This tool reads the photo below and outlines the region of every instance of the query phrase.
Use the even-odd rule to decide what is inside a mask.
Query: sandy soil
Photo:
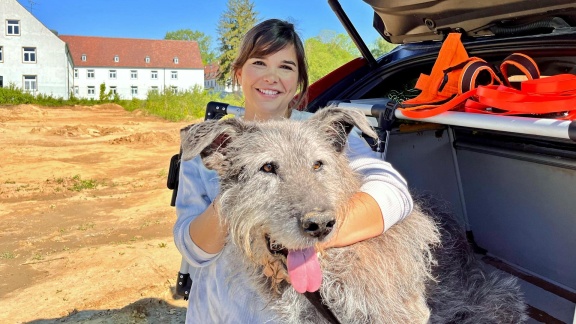
[[[0,107],[0,323],[50,323],[54,322],[83,323],[183,323],[186,302],[173,296],[174,286],[181,259],[173,243],[171,229],[176,217],[174,208],[170,206],[171,192],[165,187],[170,157],[179,151],[178,129],[191,122],[173,123],[136,112],[130,113],[115,105],[49,108],[27,105]]]

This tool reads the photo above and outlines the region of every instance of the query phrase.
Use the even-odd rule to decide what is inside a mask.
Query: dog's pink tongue
[[[320,287],[322,280],[322,276],[320,267],[315,249],[313,247],[302,250],[291,250],[288,252],[287,263],[288,272],[292,286],[298,293],[311,292],[317,291]]]

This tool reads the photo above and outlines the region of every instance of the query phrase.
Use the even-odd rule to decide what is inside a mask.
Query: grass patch
[[[48,184],[52,183],[58,185],[58,186],[54,188],[54,192],[59,192],[64,188],[70,191],[74,191],[78,192],[89,189],[95,189],[99,186],[103,186],[107,185],[103,182],[98,181],[94,179],[84,179],[78,174],[71,177],[63,177],[55,178],[51,179],[47,179],[46,182]]]
[[[86,230],[94,228],[95,224],[93,223],[85,223],[87,224],[82,224],[77,227],[77,230],[83,231],[87,231]]]
[[[132,99],[131,101],[121,102],[120,104],[129,111],[139,110],[138,109],[170,121],[181,121],[187,119],[197,119],[203,117],[207,103],[211,101],[215,101],[228,103],[232,105],[239,106],[243,105],[242,97],[232,94],[222,96],[218,93],[204,90],[199,87],[196,87],[190,90],[174,93],[169,89],[163,92],[153,91],[148,92],[146,100]]]
[[[73,183],[72,187],[69,188],[69,190],[79,192],[86,189],[94,189],[97,187],[98,183],[96,180],[90,179],[87,180],[81,179],[80,175],[75,175],[72,179]]]
[[[100,99],[92,99],[77,98],[73,96],[66,100],[60,97],[53,97],[49,95],[38,94],[36,95],[26,92],[12,84],[0,89],[0,105],[36,104],[43,106],[53,107],[79,105],[89,106],[106,103],[115,103],[120,105],[125,109],[129,111],[141,110],[151,115],[157,116],[170,121],[181,121],[189,119],[193,120],[198,119],[203,117],[207,103],[211,101],[223,102],[236,106],[243,106],[243,101],[242,97],[236,94],[222,94],[215,92],[209,91],[197,86],[191,89],[174,93],[170,88],[162,92],[154,91],[149,91],[145,100],[137,99],[128,100],[106,94],[100,96]]]
[[[7,252],[9,251],[0,253],[0,259],[15,259],[16,257],[16,255],[12,252]]]

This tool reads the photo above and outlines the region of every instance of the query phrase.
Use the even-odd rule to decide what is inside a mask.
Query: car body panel
[[[374,27],[389,42],[398,44],[412,42],[431,40],[442,40],[447,32],[454,31],[461,32],[468,37],[491,36],[501,34],[518,34],[522,32],[519,27],[551,17],[558,17],[574,24],[574,19],[576,15],[576,5],[574,1],[566,0],[537,1],[531,0],[486,0],[480,1],[458,0],[363,0],[374,9]],[[555,27],[562,27],[562,22],[557,21]]]

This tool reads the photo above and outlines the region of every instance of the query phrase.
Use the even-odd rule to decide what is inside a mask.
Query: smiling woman
[[[183,156],[180,169],[179,185],[176,203],[178,218],[174,228],[175,243],[187,263],[203,270],[194,272],[187,313],[187,323],[217,322],[268,323],[279,320],[256,294],[247,282],[236,278],[234,288],[230,288],[231,268],[238,267],[230,262],[225,244],[228,234],[228,225],[221,214],[219,175],[217,170],[225,166],[207,167],[199,156]],[[232,65],[233,75],[242,86],[245,99],[245,120],[263,122],[288,118],[298,120],[308,119],[312,114],[293,109],[305,100],[308,86],[308,71],[302,43],[292,24],[281,20],[271,19],[258,24],[249,31],[244,38],[237,58]],[[345,150],[349,163],[354,172],[363,176],[363,182],[359,190],[343,203],[346,207],[346,220],[339,225],[337,234],[327,235],[331,231],[323,230],[317,239],[323,248],[345,246],[380,234],[410,213],[412,209],[412,200],[403,177],[387,162],[377,159],[373,151],[356,133],[352,132]],[[254,151],[254,158],[260,157],[258,173],[270,174],[281,169],[271,157],[259,156],[268,151],[285,152],[284,141],[266,137],[266,141],[258,144],[264,147]],[[301,253],[297,254],[302,264],[308,264],[316,254],[313,246],[300,246]],[[217,136],[213,144],[205,149],[211,151],[217,147],[225,147],[229,144],[230,136]],[[238,178],[249,178],[253,169],[232,166]],[[322,170],[322,160],[309,161],[314,170]],[[320,288],[316,285],[298,285],[296,291],[301,292],[304,286],[312,291]],[[302,231],[314,231],[316,224],[306,225],[302,222]],[[245,217],[252,217],[250,210],[245,210]],[[303,185],[302,190],[314,190]],[[296,275],[301,272],[295,270],[289,272]],[[293,282],[303,282],[292,277]],[[293,98],[298,91],[297,101]],[[343,144],[338,151],[344,150]]]
[[[248,120],[254,119],[263,120],[276,118],[289,115],[290,102],[292,101],[297,90],[302,94],[294,107],[298,107],[305,98],[305,93],[308,87],[308,70],[303,43],[293,29],[288,28],[284,25],[263,23],[256,26],[247,33],[241,45],[240,53],[233,63],[232,68],[235,72],[233,76],[234,80],[241,85],[245,98],[245,104],[246,110],[244,118]],[[269,30],[264,28],[274,28]]]

